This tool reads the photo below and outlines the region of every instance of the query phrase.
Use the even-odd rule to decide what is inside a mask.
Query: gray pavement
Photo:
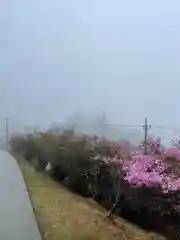
[[[27,190],[22,176],[19,168],[17,164],[15,159],[8,153],[0,149],[0,240],[40,240],[41,238],[36,222],[34,214],[32,208]]]

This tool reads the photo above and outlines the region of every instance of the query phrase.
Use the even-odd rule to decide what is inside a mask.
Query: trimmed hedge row
[[[126,156],[131,162],[131,157],[129,153],[122,148],[105,139],[99,139],[96,137],[92,137],[81,135],[77,135],[70,129],[57,134],[49,132],[41,133],[36,135],[22,136],[13,136],[11,139],[11,145],[12,151],[20,152],[31,163],[36,158],[36,169],[43,171],[49,162],[52,167],[50,173],[51,177],[60,182],[72,190],[86,197],[91,197],[106,208],[123,217],[134,222],[144,228],[161,232],[169,239],[180,239],[179,223],[180,217],[177,206],[179,203],[180,196],[179,192],[164,195],[159,189],[150,189],[144,188],[136,189],[128,184],[124,179],[124,173],[119,163],[107,160],[117,155],[123,157],[122,152],[126,152]]]

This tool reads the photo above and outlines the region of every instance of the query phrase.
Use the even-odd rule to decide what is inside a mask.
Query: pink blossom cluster
[[[175,147],[171,147],[173,148],[168,148],[164,150],[164,155],[168,157],[171,157],[180,158],[180,149]]]
[[[164,153],[164,148],[161,144],[161,139],[159,138],[155,139],[157,140],[149,139],[148,138],[146,149],[147,147],[147,150],[148,154],[152,154],[161,155]],[[140,147],[141,153],[143,149],[144,151],[145,145],[144,141],[140,146]]]
[[[180,147],[180,139],[178,139],[180,138],[176,139],[172,141],[172,145],[178,148]]]
[[[180,148],[176,147],[168,148],[163,147],[159,138],[155,140],[149,139],[147,143],[148,151],[148,155],[144,155],[144,143],[141,144],[139,148],[135,149],[129,156],[131,157],[123,157],[122,154],[114,154],[113,159],[111,155],[105,162],[112,163],[116,165],[118,169],[122,169],[125,174],[125,180],[129,182],[132,186],[139,187],[143,187],[143,186],[151,188],[152,187],[160,188],[165,194],[171,191],[175,191],[180,190],[180,165],[177,172],[177,164],[180,164],[180,156]]]
[[[135,186],[136,187],[140,187],[144,186],[149,187],[160,187],[164,193],[166,193],[170,191],[175,191],[180,189],[180,178],[172,172],[167,174],[166,169],[167,167],[165,162],[161,159],[157,159],[157,158],[153,156],[144,155],[138,154],[140,155],[136,155],[132,156],[132,161],[128,163],[124,162],[123,170],[125,171],[126,175],[125,180],[127,180],[130,184]]]

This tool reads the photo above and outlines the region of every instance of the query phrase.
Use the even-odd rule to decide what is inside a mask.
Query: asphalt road
[[[0,239],[5,240],[41,240],[41,238],[37,225],[35,218],[26,187],[25,183],[15,159],[8,153],[0,149]]]

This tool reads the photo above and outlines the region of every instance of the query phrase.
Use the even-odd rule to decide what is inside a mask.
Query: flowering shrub
[[[76,191],[84,196],[92,197],[104,206],[110,208],[116,204],[116,213],[123,211],[129,211],[131,216],[138,212],[142,214],[142,222],[149,221],[155,226],[162,222],[162,214],[172,216],[174,210],[179,201],[180,179],[180,148],[174,146],[173,148],[166,148],[162,146],[160,139],[153,140],[149,139],[147,143],[148,155],[144,155],[144,143],[141,144],[139,148],[136,148],[129,143],[124,141],[115,142],[104,139],[93,138],[87,136],[77,135],[72,131],[66,131],[58,134],[48,133],[40,134],[27,139],[14,137],[10,142],[14,150],[23,150],[22,153],[32,154],[36,154],[39,164],[44,167],[44,163],[51,162],[53,169],[53,176],[72,190]],[[176,222],[180,222],[180,217]]]
[[[125,178],[130,184],[135,185],[139,187],[146,185],[147,187],[158,186],[162,184],[162,177],[161,172],[163,171],[160,160],[157,160],[151,156],[145,155],[136,155],[132,157],[132,161],[127,165],[126,163],[124,169],[126,172],[127,173]]]
[[[172,141],[172,145],[177,148],[180,148],[180,139],[176,139]]]
[[[159,138],[155,139],[157,140],[149,139],[148,140],[146,145],[147,151],[147,153],[150,155],[154,154],[159,155],[163,155],[164,151],[164,148],[161,143],[161,139]],[[142,152],[140,153],[144,152],[145,147],[145,143],[143,141],[140,145],[139,150]]]
[[[168,148],[164,150],[165,157],[166,156],[171,157],[180,158],[180,149],[175,147],[171,147],[173,148]]]
[[[140,155],[136,155],[132,156],[132,161],[128,163],[124,162],[123,170],[125,171],[126,175],[125,180],[126,180],[132,185],[136,187],[160,187],[164,193],[166,193],[170,191],[175,191],[180,189],[180,178],[178,174],[179,173],[174,172],[170,165],[166,162],[166,158],[160,159],[156,158],[156,156],[143,155],[139,154]],[[177,154],[180,152],[173,151]]]

